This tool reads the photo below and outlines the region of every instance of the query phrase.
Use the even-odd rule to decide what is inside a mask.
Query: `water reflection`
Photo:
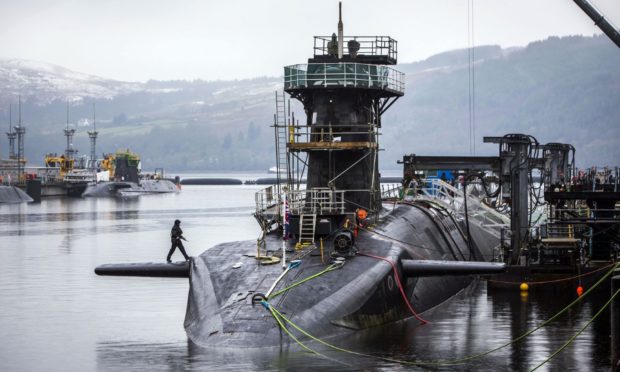
[[[181,194],[140,198],[130,201],[111,199],[45,199],[37,205],[0,206],[0,326],[3,336],[0,345],[0,371],[173,370],[177,371],[216,370],[425,370],[466,371],[529,370],[545,359],[591,318],[609,296],[609,288],[602,288],[547,327],[519,342],[464,365],[450,366],[414,367],[336,352],[316,343],[309,343],[310,347],[327,355],[330,360],[311,355],[294,345],[283,345],[280,349],[257,350],[205,350],[188,342],[182,325],[187,301],[188,283],[183,279],[131,278],[100,278],[93,275],[93,268],[101,263],[163,261],[169,248],[169,231],[175,218],[183,220],[189,255],[198,255],[211,246],[231,239],[254,240],[260,232],[252,216],[254,187],[184,187]],[[433,323],[422,326],[413,320],[328,340],[338,346],[373,355],[406,360],[452,360],[492,349],[518,336],[554,315],[576,297],[573,288],[549,292],[532,292],[525,298],[516,291],[488,291],[484,282],[426,315]],[[607,310],[569,347],[542,370],[594,370],[609,369],[609,314]]]
[[[157,370],[164,369],[187,371],[206,370],[277,370],[281,369],[300,370],[318,369],[327,370],[422,370],[467,371],[530,370],[543,361],[575,333],[607,298],[604,293],[600,293],[541,330],[522,340],[488,355],[455,365],[439,365],[415,366],[338,352],[315,342],[305,340],[308,346],[326,356],[326,358],[305,352],[295,345],[283,345],[281,349],[216,350],[204,349],[187,341],[174,344],[158,344],[112,343],[102,342],[97,345],[97,364],[107,370],[114,370],[124,366],[133,366],[137,369],[148,366]],[[574,299],[572,294],[554,292],[530,294],[527,302],[522,301],[518,293],[497,292],[487,293],[486,284],[480,283],[474,296],[462,295],[428,314],[432,324],[422,326],[415,320],[395,324],[328,340],[332,344],[361,353],[407,361],[434,361],[459,359],[495,348],[521,335],[551,317]],[[572,345],[540,370],[556,370],[579,371],[604,369],[609,367],[609,348],[604,346],[610,329],[604,330],[607,319],[600,318],[593,323],[594,328],[586,332]]]
[[[156,370],[185,371],[209,370],[228,371],[263,371],[288,369],[293,370],[301,370],[321,366],[329,367],[331,363],[326,363],[320,359],[301,355],[301,358],[296,358],[294,353],[289,354],[288,350],[255,350],[207,350],[196,346],[190,342],[182,343],[161,343],[157,344],[139,343],[102,342],[97,345],[97,368],[101,370]]]

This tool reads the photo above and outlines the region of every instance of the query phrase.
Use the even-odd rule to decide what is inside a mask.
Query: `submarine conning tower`
[[[336,194],[347,213],[361,207],[371,212],[380,209],[380,196],[378,164],[379,139],[382,115],[404,92],[404,74],[391,67],[397,63],[397,41],[388,36],[344,36],[342,28],[342,12],[340,11],[338,36],[314,36],[314,54],[307,63],[284,67],[284,91],[302,103],[306,116],[305,124],[289,126],[290,139],[287,143],[287,151],[291,154],[307,153],[307,176],[306,191],[319,190],[328,190]]]

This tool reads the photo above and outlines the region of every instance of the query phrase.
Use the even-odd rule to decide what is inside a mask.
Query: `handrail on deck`
[[[345,214],[345,205],[344,190],[332,190],[328,188],[312,188],[314,189],[288,191],[285,193],[289,212],[294,215],[307,214],[315,214],[319,215],[332,214]],[[260,216],[269,214],[270,215],[279,214],[282,202],[282,198],[279,194],[274,194],[274,186],[268,187],[255,193],[256,209],[256,214]]]
[[[344,190],[332,190],[328,188],[314,188],[307,190],[298,190],[286,192],[289,204],[289,209],[292,214],[310,213],[319,215],[324,214],[345,214],[345,205]]]

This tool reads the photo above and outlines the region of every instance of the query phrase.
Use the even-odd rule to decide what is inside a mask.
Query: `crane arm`
[[[595,9],[587,0],[574,0],[575,3],[593,20],[595,25],[599,27],[606,35],[608,37],[620,48],[620,32],[611,25],[600,12]]]

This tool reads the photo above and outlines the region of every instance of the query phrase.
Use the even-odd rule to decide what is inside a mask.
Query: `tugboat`
[[[421,200],[383,203],[379,182],[379,136],[382,123],[381,116],[404,92],[404,74],[392,68],[397,62],[397,41],[388,36],[344,36],[340,11],[338,35],[314,37],[314,54],[307,63],[284,67],[284,91],[303,104],[307,120],[302,125],[278,117],[285,98],[277,99],[276,132],[277,168],[286,168],[286,174],[278,173],[279,184],[256,193],[256,217],[263,232],[262,239],[218,244],[186,263],[109,264],[96,267],[95,272],[100,275],[116,275],[190,277],[190,289],[184,327],[191,342],[202,347],[229,348],[255,348],[279,346],[307,340],[309,335],[319,338],[341,335],[415,317],[424,323],[424,312],[446,301],[476,281],[476,274],[490,274],[505,271],[505,263],[493,262],[493,251],[500,243],[499,233],[470,220],[466,229],[466,221],[439,204]],[[274,315],[280,313],[309,334],[295,333],[296,339],[281,330],[283,320]],[[305,173],[307,180],[305,186],[299,181]]]

